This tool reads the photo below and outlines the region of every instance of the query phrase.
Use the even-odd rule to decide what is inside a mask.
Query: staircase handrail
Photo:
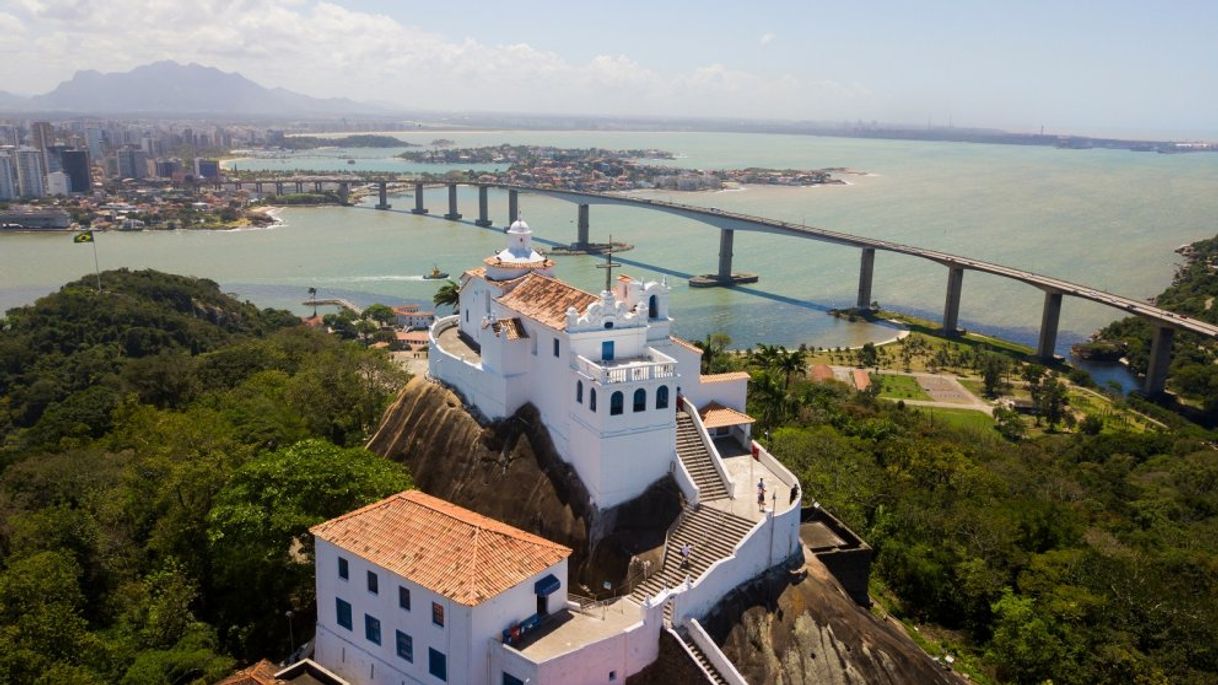
[[[664,630],[668,631],[676,642],[680,645],[692,662],[704,675],[707,683],[713,683],[717,682],[715,678],[699,661],[686,641],[681,637],[679,633],[670,626],[665,626]]]

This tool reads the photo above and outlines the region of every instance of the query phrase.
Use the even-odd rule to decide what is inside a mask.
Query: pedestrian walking
[[[762,512],[765,510],[766,487],[764,482],[764,478],[760,478],[757,485],[757,496],[759,508]]]
[[[689,542],[684,543],[680,549],[681,561],[681,568],[689,568],[690,564],[690,559],[692,552],[692,547]]]

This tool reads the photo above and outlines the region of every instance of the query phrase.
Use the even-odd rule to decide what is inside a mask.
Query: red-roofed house
[[[568,562],[571,549],[418,491],[405,491],[313,527],[318,615],[314,660],[354,683],[394,684],[403,682],[500,683],[503,675],[487,673],[492,642],[500,642],[504,633],[537,623],[548,614],[566,610]]]

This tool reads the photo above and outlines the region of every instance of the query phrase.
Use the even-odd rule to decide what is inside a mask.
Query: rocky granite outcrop
[[[670,477],[657,482],[640,497],[606,511],[591,506],[585,487],[573,469],[559,457],[536,410],[528,404],[506,420],[480,423],[464,407],[459,396],[440,384],[415,376],[400,393],[367,446],[373,452],[408,465],[419,488],[423,491],[573,548],[570,567],[577,593],[599,595],[606,581],[616,590],[625,582],[630,556],[662,544],[665,531],[682,506],[679,491]]]
[[[807,553],[803,567],[795,570],[780,570],[733,590],[716,606],[703,622],[708,632],[749,683],[795,685],[954,684],[964,682],[953,673],[943,670],[906,635],[899,625],[879,619],[852,600],[819,560]]]

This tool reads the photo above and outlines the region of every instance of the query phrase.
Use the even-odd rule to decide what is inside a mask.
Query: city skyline
[[[240,73],[267,87],[281,87],[316,97],[339,97],[412,109],[620,115],[734,117],[974,126],[1101,135],[1211,137],[1218,133],[1218,77],[1205,67],[1218,61],[1218,49],[1206,36],[1218,9],[1202,3],[1177,3],[1170,15],[1131,3],[1109,4],[1102,15],[1081,7],[1040,3],[960,8],[937,2],[912,8],[889,3],[861,8],[824,4],[727,7],[710,12],[692,5],[587,7],[538,2],[491,8],[461,5],[412,8],[371,0],[337,3],[278,0],[257,4],[210,1],[181,7],[122,0],[102,6],[21,0],[0,3],[0,56],[2,89],[19,94],[45,93],[80,70],[121,71],[163,59],[198,63]]]

